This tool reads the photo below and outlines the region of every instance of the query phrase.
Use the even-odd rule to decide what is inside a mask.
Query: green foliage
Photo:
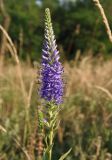
[[[64,51],[65,55],[64,57],[69,58],[67,59],[72,59],[77,51],[80,50],[82,54],[86,52],[90,52],[95,55],[99,53],[106,55],[111,54],[112,50],[112,46],[109,41],[106,32],[105,28],[103,24],[102,19],[98,11],[90,0],[86,0],[82,1],[78,0],[76,2],[72,1],[65,1],[61,4],[59,0],[44,0],[40,1],[40,5],[34,0],[21,0],[17,2],[16,0],[5,0],[5,5],[10,17],[11,17],[11,21],[9,29],[9,33],[13,40],[16,44],[20,55],[23,59],[29,56],[32,60],[40,58],[44,31],[43,27],[44,9],[47,7],[49,7],[52,13],[52,16],[54,27],[55,32],[57,36],[57,41],[59,45],[59,49]],[[112,2],[109,0],[102,0],[101,2],[105,10],[111,26],[111,10]],[[20,42],[22,44],[20,47]]]
[[[68,155],[71,151],[71,149],[68,151],[59,158],[59,160],[64,160]]]
[[[107,114],[108,116],[111,111],[112,113],[111,105],[112,107],[112,101],[110,100],[106,100],[103,95],[100,94],[100,95],[93,91],[91,99],[90,97],[85,97],[88,95],[84,95],[82,91],[80,92],[79,90],[79,93],[68,99],[67,100],[66,110],[63,115],[63,120],[66,132],[69,133],[73,133],[66,136],[64,134],[64,138],[67,142],[66,146],[71,146],[72,143],[73,153],[73,159],[81,159],[79,160],[87,159],[89,156],[91,160],[91,158],[96,156],[97,158],[96,152],[100,152],[98,154],[99,159],[103,160],[106,156],[107,152],[112,153],[110,149],[111,144],[110,142],[110,138],[112,135],[110,128],[111,123],[107,122],[108,126],[107,127],[105,120]],[[104,158],[101,157],[103,156]]]
[[[39,11],[40,10],[38,6],[36,5],[35,0],[20,0],[17,4],[17,1],[16,0],[10,1],[6,0],[5,3],[7,7],[8,12],[11,18],[11,22],[9,32],[12,38],[18,45],[19,47],[20,39],[20,34],[22,34],[23,48],[22,53],[19,54],[23,56],[24,57],[28,57],[34,58],[35,56],[36,54],[37,56],[40,50],[41,44],[40,36],[42,40],[41,23],[41,15]],[[19,48],[18,49],[19,51]]]

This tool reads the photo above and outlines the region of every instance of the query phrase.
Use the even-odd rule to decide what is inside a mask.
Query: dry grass
[[[83,58],[78,62],[72,61],[69,63],[64,63],[64,67],[67,85],[66,90],[66,96],[68,96],[74,94],[79,90],[81,89],[88,92],[92,92],[95,88],[96,91],[96,88],[100,90],[100,86],[101,88],[105,88],[111,95],[112,89],[112,60],[105,61],[98,59],[94,59],[90,57],[87,57]],[[21,93],[20,81],[18,77],[17,70],[17,65],[7,64],[2,68],[2,72],[1,70],[0,75],[1,82],[6,82],[5,84],[1,83],[0,91],[5,90],[7,90],[7,85],[9,85],[10,83],[12,89],[14,88],[16,91],[17,93],[18,89]],[[30,83],[32,87],[32,83],[36,76],[36,72],[32,66],[30,65],[32,64],[22,64],[22,73],[25,86],[27,92],[31,90],[30,87]]]
[[[112,118],[112,114],[110,106],[111,106],[112,94],[112,60],[104,61],[101,59],[94,59],[90,57],[86,57],[78,61],[65,62],[64,67],[65,72],[66,76],[67,85],[66,89],[65,108],[60,115],[63,122],[63,125],[59,129],[58,134],[60,142],[63,144],[63,138],[70,136],[69,139],[73,139],[71,143],[74,148],[74,155],[78,148],[78,152],[88,158],[88,153],[81,148],[80,144],[78,144],[81,139],[82,142],[85,130],[94,130],[95,134],[90,142],[88,142],[88,136],[86,139],[87,143],[91,144],[91,149],[94,150],[95,144],[100,142],[97,142],[98,136],[102,137],[102,134],[105,138],[105,129],[110,132],[109,126],[110,128],[110,123]],[[8,133],[13,133],[17,137],[19,136],[19,142],[17,138],[17,141],[21,146],[21,151],[24,153],[22,150],[22,145],[27,148],[27,146],[24,142],[23,137],[24,137],[23,132],[23,128],[25,124],[24,119],[25,114],[26,110],[26,106],[24,104],[24,97],[21,90],[21,85],[18,77],[17,70],[17,64],[11,64],[6,62],[0,73],[0,112],[1,130],[6,129]],[[31,65],[32,64],[21,64],[21,72],[23,76],[23,81],[25,85],[26,92],[30,93],[30,98],[32,94],[32,96],[29,107],[29,119],[31,120],[29,123],[30,133],[34,133],[33,128],[35,129],[32,123],[32,118],[35,119],[32,111],[35,111],[37,105],[36,101],[40,101],[37,97],[37,91],[35,86],[30,90],[30,86],[35,78],[35,71]],[[74,142],[74,137],[75,135],[78,142]],[[26,135],[26,140],[30,136]],[[77,143],[77,147],[74,147],[75,143]],[[99,128],[103,133],[97,130]],[[70,129],[66,131],[66,127]],[[27,155],[27,151],[25,148],[25,152]],[[91,159],[93,153],[92,154],[89,159]],[[6,143],[5,139],[3,143]],[[87,152],[91,152],[88,149]],[[98,153],[94,153],[94,156]],[[84,159],[80,157],[80,160]],[[103,151],[102,148],[99,149]],[[96,129],[93,127],[96,126]]]
[[[68,80],[67,81],[68,85],[67,90],[67,95],[70,95],[76,93],[78,89],[79,90],[81,89],[83,90],[90,93],[91,91],[92,93],[94,89],[95,90],[99,88],[101,90],[100,88],[104,88],[105,89],[109,91],[107,92],[112,92],[112,60],[109,60],[105,62],[99,59],[98,60],[93,59],[90,57],[84,57],[77,65],[76,63],[72,61],[69,65],[69,63],[65,63],[65,70],[68,76]]]
[[[112,43],[112,34],[109,24],[108,20],[105,14],[105,12],[102,5],[101,6],[100,0],[93,0],[93,1],[99,10],[103,20],[103,22],[105,26],[107,33],[108,36],[111,43]]]

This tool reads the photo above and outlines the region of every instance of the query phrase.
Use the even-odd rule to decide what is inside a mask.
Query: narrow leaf
[[[67,157],[70,152],[71,152],[72,148],[71,149],[70,148],[68,152],[67,152],[59,158],[59,160],[63,160]]]
[[[49,146],[45,149],[43,156],[43,160],[48,160],[49,151],[52,149],[53,145],[53,144]]]
[[[48,160],[48,153],[45,152],[43,155],[43,159],[41,160]]]

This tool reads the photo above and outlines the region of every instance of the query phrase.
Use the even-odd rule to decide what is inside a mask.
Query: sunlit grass
[[[105,62],[102,60],[93,59],[89,57],[86,57],[79,61],[65,62],[64,66],[65,68],[65,75],[67,83],[65,101],[65,106],[61,112],[60,117],[61,121],[56,140],[54,158],[58,155],[70,148],[72,146],[73,148],[70,159],[77,159],[77,158],[81,160],[86,159],[91,159],[95,157],[100,157],[101,160],[105,160],[105,157],[111,154],[111,138],[112,134],[111,132],[112,110],[112,100],[111,96],[112,88],[112,68],[111,70],[112,63],[111,59]],[[37,119],[36,115],[37,103],[39,103],[39,99],[37,97],[36,85],[33,86],[32,93],[32,97],[30,102],[29,115],[29,122],[28,131],[26,134],[26,140],[24,145],[24,132],[26,111],[25,106],[24,98],[21,89],[16,66],[9,63],[3,67],[0,73],[0,125],[6,129],[7,133],[3,132],[0,128],[0,156],[5,160],[10,159],[11,156],[14,159],[20,159],[18,158],[24,159],[27,157],[24,152],[23,147],[27,150],[29,156],[34,157],[34,154],[36,151],[35,147],[36,143],[36,139],[34,140],[36,135]],[[29,87],[33,79],[35,79],[35,71],[31,65],[32,64],[22,64],[22,69],[23,79],[25,86],[26,90],[29,91]],[[14,137],[18,141],[16,142],[14,141]],[[34,144],[31,143],[33,138]],[[60,144],[61,148],[57,147]],[[19,141],[20,145],[17,144]]]

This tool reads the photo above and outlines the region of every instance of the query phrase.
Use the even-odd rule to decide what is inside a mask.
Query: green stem
[[[50,151],[49,152],[49,160],[52,160],[52,150],[53,138],[54,130],[53,132],[52,120],[53,114],[51,110],[50,112],[50,123],[49,121],[50,127],[49,140]]]
[[[50,140],[49,138],[50,143],[49,143],[51,147],[53,142],[53,130],[51,130],[50,133]],[[49,153],[49,160],[53,159],[52,158],[52,146],[50,150]]]
[[[46,143],[46,147],[47,145],[46,150],[48,151],[47,154],[48,160],[52,160],[52,156],[53,144],[54,136],[57,125],[57,115],[58,111],[56,106],[55,105],[51,103],[52,104],[48,104],[47,111],[48,111],[47,114],[48,118],[47,116],[48,120],[47,122],[48,126],[47,124],[48,130],[47,138],[46,141],[47,139]]]
[[[26,109],[25,118],[25,122],[24,126],[25,124],[24,129],[24,133],[23,142],[23,146],[25,146],[25,145],[27,134],[29,122],[29,116],[28,109]]]

